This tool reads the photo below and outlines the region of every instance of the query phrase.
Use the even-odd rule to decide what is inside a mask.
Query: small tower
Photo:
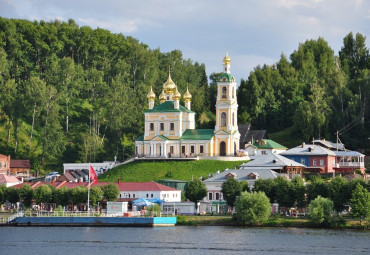
[[[226,55],[223,60],[224,66],[224,73],[230,74],[230,66],[231,60],[229,56],[228,57],[228,52],[226,52]]]
[[[185,102],[185,107],[189,110],[191,110],[191,104],[192,96],[189,92],[188,88],[187,86],[187,90],[183,97],[183,98]]]
[[[149,109],[153,109],[154,105],[154,101],[156,97],[155,93],[153,91],[151,86],[151,89],[149,93],[148,92],[147,97],[149,104]]]
[[[165,102],[166,100],[166,96],[164,92],[164,90],[162,90],[161,94],[159,96],[159,100],[161,104]]]
[[[216,144],[215,149],[216,155],[221,156],[233,156],[239,148],[239,144],[240,134],[238,130],[237,112],[238,108],[236,93],[236,85],[235,78],[231,75],[230,70],[230,66],[231,60],[226,51],[226,55],[223,59],[223,73],[219,77],[217,83],[216,117],[215,134],[215,142]]]
[[[173,96],[174,104],[174,109],[179,109],[179,102],[181,98],[181,95],[177,89],[176,87],[176,90]]]

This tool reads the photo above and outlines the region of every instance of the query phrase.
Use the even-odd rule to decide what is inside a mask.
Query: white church
[[[237,113],[238,107],[236,93],[236,84],[235,79],[230,72],[230,64],[231,60],[227,53],[223,60],[223,73],[219,78],[217,85],[216,118],[216,124],[214,129],[195,129],[195,113],[191,109],[191,104],[192,96],[189,92],[188,89],[182,97],[185,103],[185,106],[180,105],[181,95],[177,88],[176,84],[172,81],[170,73],[168,79],[163,85],[163,89],[159,97],[160,105],[153,105],[156,97],[152,89],[147,95],[149,104],[149,108],[145,113],[145,133],[136,140],[136,153],[141,157],[186,157],[205,156],[209,157],[228,156],[234,156],[239,147],[240,134],[238,130],[238,124]]]

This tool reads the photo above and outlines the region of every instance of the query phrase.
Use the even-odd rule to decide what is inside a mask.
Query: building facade
[[[223,73],[219,78],[217,84],[216,123],[215,129],[195,129],[195,113],[191,109],[191,104],[192,96],[188,89],[182,97],[185,103],[185,106],[180,105],[181,95],[171,77],[170,72],[168,79],[163,85],[163,90],[159,97],[160,104],[155,107],[154,103],[156,96],[151,88],[147,96],[149,105],[149,109],[145,112],[145,133],[136,140],[136,154],[140,157],[183,157],[206,156],[234,156],[239,147],[239,143],[240,135],[238,131],[237,112],[236,84],[235,79],[230,73],[230,57],[226,54],[224,60]]]

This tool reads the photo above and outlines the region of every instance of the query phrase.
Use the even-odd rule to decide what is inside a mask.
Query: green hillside
[[[291,127],[275,133],[271,133],[269,134],[269,138],[287,147],[288,148],[292,148],[297,146],[301,144],[305,141],[304,140],[301,136],[295,129],[294,127]]]
[[[192,178],[206,177],[210,174],[214,174],[218,170],[222,171],[228,168],[232,168],[240,166],[244,161],[232,161],[202,160],[194,161],[188,162],[178,161],[166,162],[168,161],[156,162],[135,162],[119,166],[98,177],[100,181],[110,181],[114,182],[120,179],[125,182],[129,182],[154,181],[162,179],[192,180]]]

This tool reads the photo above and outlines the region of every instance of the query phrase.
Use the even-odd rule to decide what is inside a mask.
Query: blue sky
[[[66,21],[70,18],[74,19],[80,26],[100,27],[116,33],[132,36],[149,45],[150,48],[160,48],[163,53],[176,49],[182,50],[184,58],[189,58],[195,61],[206,64],[208,74],[222,71],[222,60],[227,49],[231,58],[231,71],[239,84],[240,78],[248,78],[250,71],[258,65],[267,64],[271,65],[279,60],[281,53],[289,55],[302,43],[308,39],[316,39],[322,36],[337,54],[343,45],[343,38],[350,32],[359,32],[367,37],[367,45],[369,49],[370,17],[370,0],[231,0],[227,1],[211,0],[99,0],[0,0],[0,17],[48,21],[56,19]]]

